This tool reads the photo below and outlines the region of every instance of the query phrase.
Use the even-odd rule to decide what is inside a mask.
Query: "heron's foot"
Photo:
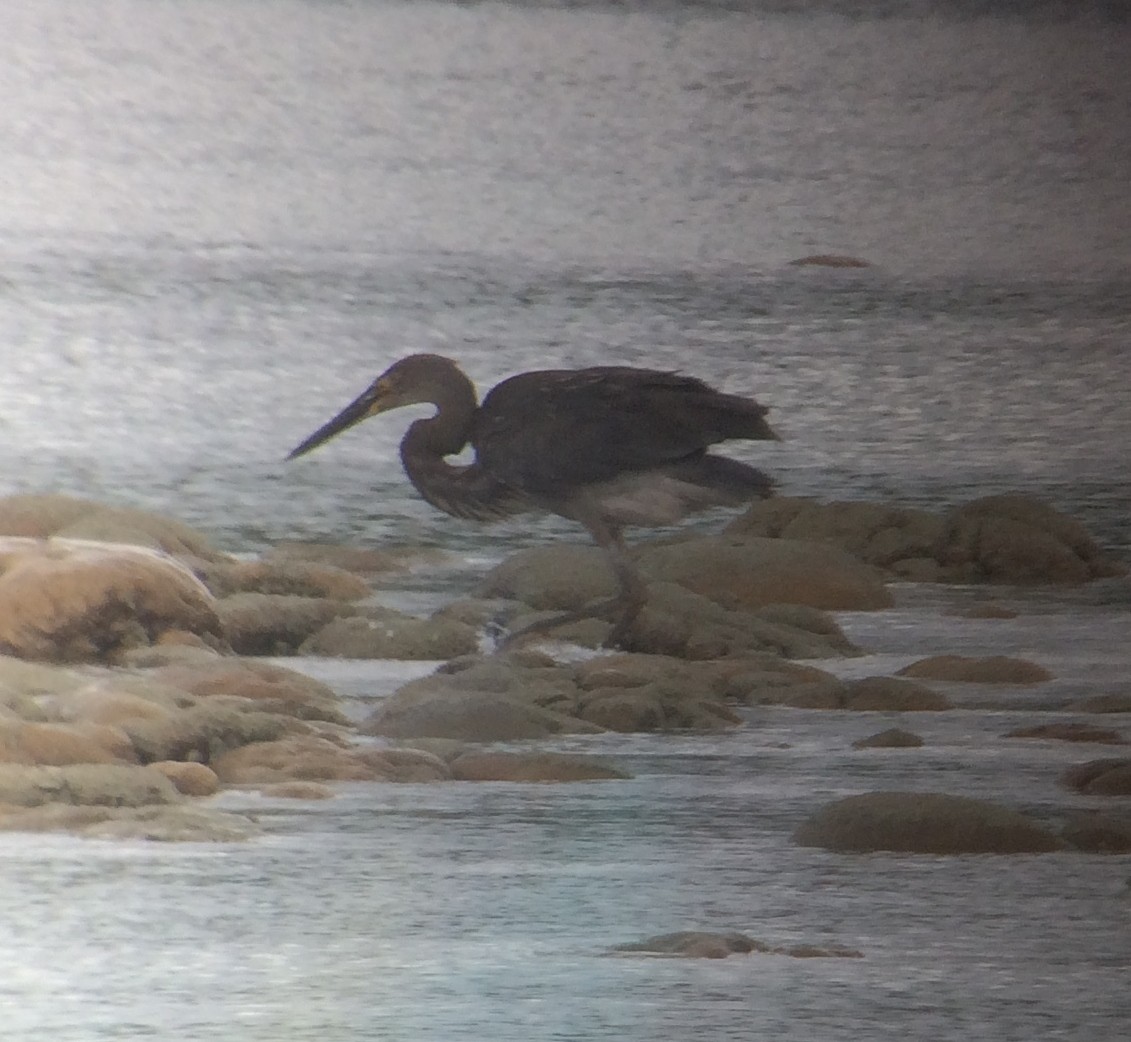
[[[496,639],[496,651],[510,650],[535,637],[543,636],[561,627],[592,618],[607,618],[613,625],[600,646],[606,649],[619,648],[630,632],[645,603],[645,598],[632,591],[580,609],[542,618],[509,633],[500,641]]]

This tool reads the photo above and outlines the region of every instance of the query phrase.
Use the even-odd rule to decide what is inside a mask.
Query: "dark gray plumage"
[[[452,360],[438,355],[416,354],[397,361],[361,395],[289,453],[288,460],[300,456],[366,418],[406,405],[432,403],[437,413],[411,423],[399,449],[405,471],[426,501],[454,516],[489,521],[529,510],[545,510],[579,522],[608,554],[618,581],[619,594],[604,605],[555,618],[523,632],[548,629],[590,614],[614,613],[608,645],[622,640],[644,604],[646,588],[626,552],[621,533],[627,525],[668,525],[698,510],[721,505],[736,505],[771,494],[771,479],[751,466],[707,451],[712,445],[731,439],[777,439],[765,420],[766,408],[751,399],[719,392],[697,379],[672,373],[625,367],[532,371],[503,380],[477,405],[475,387]],[[467,466],[455,466],[445,459],[471,445],[476,459]]]

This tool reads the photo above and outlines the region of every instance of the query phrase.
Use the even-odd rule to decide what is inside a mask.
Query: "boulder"
[[[690,537],[667,543],[646,544],[639,549],[640,566],[650,581],[672,582],[730,608],[755,609],[777,604],[798,604],[829,611],[868,610],[889,607],[893,602],[878,573],[838,548],[817,542],[722,535]]]
[[[844,709],[860,711],[896,712],[939,711],[951,709],[952,705],[948,697],[915,682],[887,676],[871,676],[845,683]]]
[[[133,807],[79,806],[52,803],[33,807],[13,809],[0,813],[0,829],[11,831],[66,831],[86,838],[202,842],[240,842],[259,836],[262,831],[249,818],[208,808],[182,804]]]
[[[974,562],[979,578],[985,581],[1017,584],[1050,583],[1074,584],[1123,573],[1125,569],[1104,554],[1082,524],[1030,496],[1010,494],[986,497],[961,506],[948,516],[943,561]]]
[[[471,627],[454,619],[439,617],[421,619],[390,609],[373,607],[365,612],[335,619],[309,637],[300,647],[300,654],[339,658],[366,658],[412,660],[430,660],[445,659],[476,652],[479,641],[478,633]]]
[[[241,593],[346,601],[355,601],[368,597],[371,591],[368,583],[358,575],[334,565],[272,555],[256,561],[198,562],[196,569],[212,592],[222,598]]]
[[[1131,817],[1103,812],[1087,811],[1073,815],[1062,831],[1063,838],[1075,849],[1090,853],[1103,853],[1124,854],[1131,853]]]
[[[1131,759],[1123,758],[1104,758],[1090,761],[1073,766],[1064,772],[1061,778],[1063,784],[1085,795],[1100,796],[1122,796],[1131,795]]]
[[[627,774],[587,757],[548,753],[469,752],[457,756],[449,765],[453,779],[467,781],[549,782],[568,782],[625,779]]]
[[[158,771],[170,780],[180,794],[195,797],[204,797],[212,795],[219,790],[219,780],[216,774],[210,767],[198,762],[174,761],[156,761],[149,764],[151,768]]]
[[[126,544],[150,548],[168,555],[193,557],[208,561],[225,561],[231,558],[213,548],[205,536],[179,521],[132,508],[107,505],[84,499],[62,495],[22,494],[0,498],[0,536],[23,537],[40,540],[55,538],[101,543]]]
[[[339,745],[324,738],[311,735],[297,735],[274,741],[250,744],[217,757],[212,765],[221,781],[227,784],[246,785],[272,784],[287,781],[380,781],[415,782],[441,780],[450,776],[446,766],[429,754],[420,751],[403,749],[371,749]]]
[[[240,592],[221,598],[215,605],[224,637],[236,654],[256,656],[279,656],[295,654],[301,644],[339,616],[351,614],[355,610],[347,603],[326,598],[256,592]]]
[[[267,662],[224,658],[188,664],[176,664],[148,671],[139,678],[142,688],[177,689],[198,698],[221,696],[246,700],[264,712],[286,715],[302,720],[319,721],[345,725],[350,722],[341,709],[342,702],[334,690],[327,685],[295,670]]]
[[[274,740],[287,730],[287,718],[263,712],[250,711],[217,701],[212,703],[206,700],[188,708],[177,711],[164,718],[146,719],[124,722],[122,728],[130,740],[140,763],[150,763],[172,760],[198,762],[212,765],[217,758],[226,752],[248,744]]]
[[[112,764],[77,764],[61,766],[28,766],[0,763],[0,803],[21,806],[35,806],[48,803],[61,803],[77,805],[136,806],[177,802],[181,797],[171,782],[163,774],[147,767]]]
[[[802,846],[819,847],[841,853],[888,851],[943,855],[985,853],[1034,853],[1061,850],[1067,845],[1050,830],[1014,810],[977,799],[936,793],[908,792],[873,792],[837,800],[817,811],[794,832],[794,841]]]
[[[918,735],[899,728],[890,728],[854,742],[851,746],[856,749],[879,748],[917,748],[923,746],[923,739]]]
[[[740,719],[728,705],[727,685],[732,673],[743,669],[741,660],[725,660],[721,663],[689,663],[663,656],[619,654],[602,656],[577,663],[558,663],[535,654],[519,654],[455,660],[443,671],[409,682],[387,699],[362,726],[363,732],[404,739],[439,738],[473,742],[506,741],[548,737],[556,734],[599,731],[714,730],[735,725]]]
[[[132,749],[124,734],[113,728],[96,725],[75,725],[42,723],[0,719],[0,763],[35,764],[61,766],[72,764],[105,764],[133,760]]]
[[[751,610],[774,604],[800,604],[827,610],[871,609],[890,606],[891,599],[877,573],[844,553],[826,545],[788,541],[693,535],[668,542],[642,543],[633,552],[648,583],[673,583],[729,609]],[[525,550],[501,563],[484,578],[478,591],[480,596],[513,599],[540,610],[575,611],[615,593],[614,582],[604,553],[596,547],[580,545],[556,545]]]
[[[189,570],[163,554],[131,547],[118,547],[101,544],[67,544],[39,542],[0,556],[0,649],[16,657],[56,662],[107,661],[128,648],[152,644],[168,630],[183,630],[217,639],[222,632],[211,595]]]
[[[1007,733],[1004,737],[1017,738],[1030,738],[1074,742],[1085,742],[1101,744],[1126,744],[1126,739],[1117,731],[1072,721],[1059,721],[1016,729]]]
[[[1113,692],[1090,696],[1073,703],[1067,708],[1072,711],[1101,714],[1131,713],[1131,693],[1123,693]]]
[[[1043,667],[1029,661],[1002,656],[974,657],[954,655],[938,655],[919,660],[899,670],[900,676],[956,682],[1030,685],[1051,680],[1053,675]]]
[[[899,578],[917,582],[1076,583],[1126,572],[1125,566],[1103,552],[1079,522],[1028,496],[1004,495],[979,499],[941,516],[910,508],[871,503],[843,501],[821,502],[810,499],[779,497],[755,503],[724,531],[727,536],[809,540],[835,545]],[[1008,617],[1001,611],[992,617]]]

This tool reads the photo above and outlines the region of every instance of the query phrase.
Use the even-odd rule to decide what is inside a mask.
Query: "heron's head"
[[[467,383],[467,379],[452,361],[442,356],[429,354],[416,354],[401,359],[386,370],[361,394],[324,425],[315,431],[287,455],[288,460],[304,455],[344,431],[370,417],[406,406],[441,401],[443,392],[451,383],[461,381]]]

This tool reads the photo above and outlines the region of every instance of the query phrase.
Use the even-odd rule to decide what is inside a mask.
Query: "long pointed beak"
[[[382,402],[386,391],[379,380],[371,386],[330,420],[311,434],[287,455],[286,460],[292,460],[311,451],[340,433],[387,408]]]

